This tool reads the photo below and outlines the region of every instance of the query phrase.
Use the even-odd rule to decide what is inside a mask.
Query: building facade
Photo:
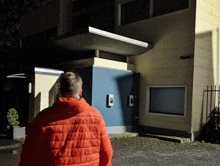
[[[183,0],[179,1],[173,0],[141,0],[89,1],[69,1],[53,0],[41,8],[23,17],[21,21],[22,53],[32,68],[28,78],[33,90],[29,98],[29,119],[36,116],[38,112],[52,104],[59,95],[57,90],[59,86],[58,82],[60,73],[67,71],[76,71],[82,75],[85,85],[83,95],[87,102],[99,110],[104,118],[109,133],[117,133],[134,130],[138,127],[144,132],[187,137],[194,141],[206,122],[204,107],[204,91],[209,85],[219,85],[219,13],[220,3],[216,0]],[[107,94],[114,94],[114,105],[108,108],[107,104]],[[130,95],[134,95],[134,105],[130,107],[127,99]]]

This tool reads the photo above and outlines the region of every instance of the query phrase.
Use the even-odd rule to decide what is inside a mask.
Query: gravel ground
[[[153,138],[146,137],[142,137],[138,136],[138,137],[114,139],[111,139],[112,144],[114,153],[113,151],[112,165],[115,166],[174,166],[220,166],[220,145],[215,144],[205,143],[194,141],[196,142],[183,143],[183,144],[166,141],[161,140]]]
[[[167,141],[161,140],[153,138],[138,136],[139,137],[121,138],[112,138],[111,141],[113,148],[114,153],[113,154],[112,162],[112,166],[169,166],[220,166],[220,145],[207,143],[203,143],[195,141],[196,142],[182,143],[183,144]],[[7,150],[0,150],[0,166],[18,166],[20,161],[20,153],[22,149],[20,146],[20,148],[16,148],[14,152]]]

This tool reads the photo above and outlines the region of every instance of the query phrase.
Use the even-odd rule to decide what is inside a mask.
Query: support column
[[[95,57],[99,58],[99,50],[95,50]]]

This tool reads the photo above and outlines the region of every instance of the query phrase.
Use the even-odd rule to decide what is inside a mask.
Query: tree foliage
[[[38,8],[44,5],[48,0],[0,0],[0,52],[6,52],[6,51],[11,49],[12,48],[18,48],[19,46],[20,34],[19,36],[20,20],[24,14],[25,15]]]
[[[7,117],[8,121],[12,127],[17,127],[20,122],[18,122],[18,118],[19,118],[16,110],[14,109],[16,108],[13,108],[9,109],[9,111]]]

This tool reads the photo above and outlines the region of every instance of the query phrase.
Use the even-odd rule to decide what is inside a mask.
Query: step
[[[155,138],[163,140],[171,141],[175,142],[182,143],[190,142],[191,141],[190,138],[181,137],[173,136],[160,135],[152,134],[144,133],[140,133],[139,136],[144,136],[148,137]]]

